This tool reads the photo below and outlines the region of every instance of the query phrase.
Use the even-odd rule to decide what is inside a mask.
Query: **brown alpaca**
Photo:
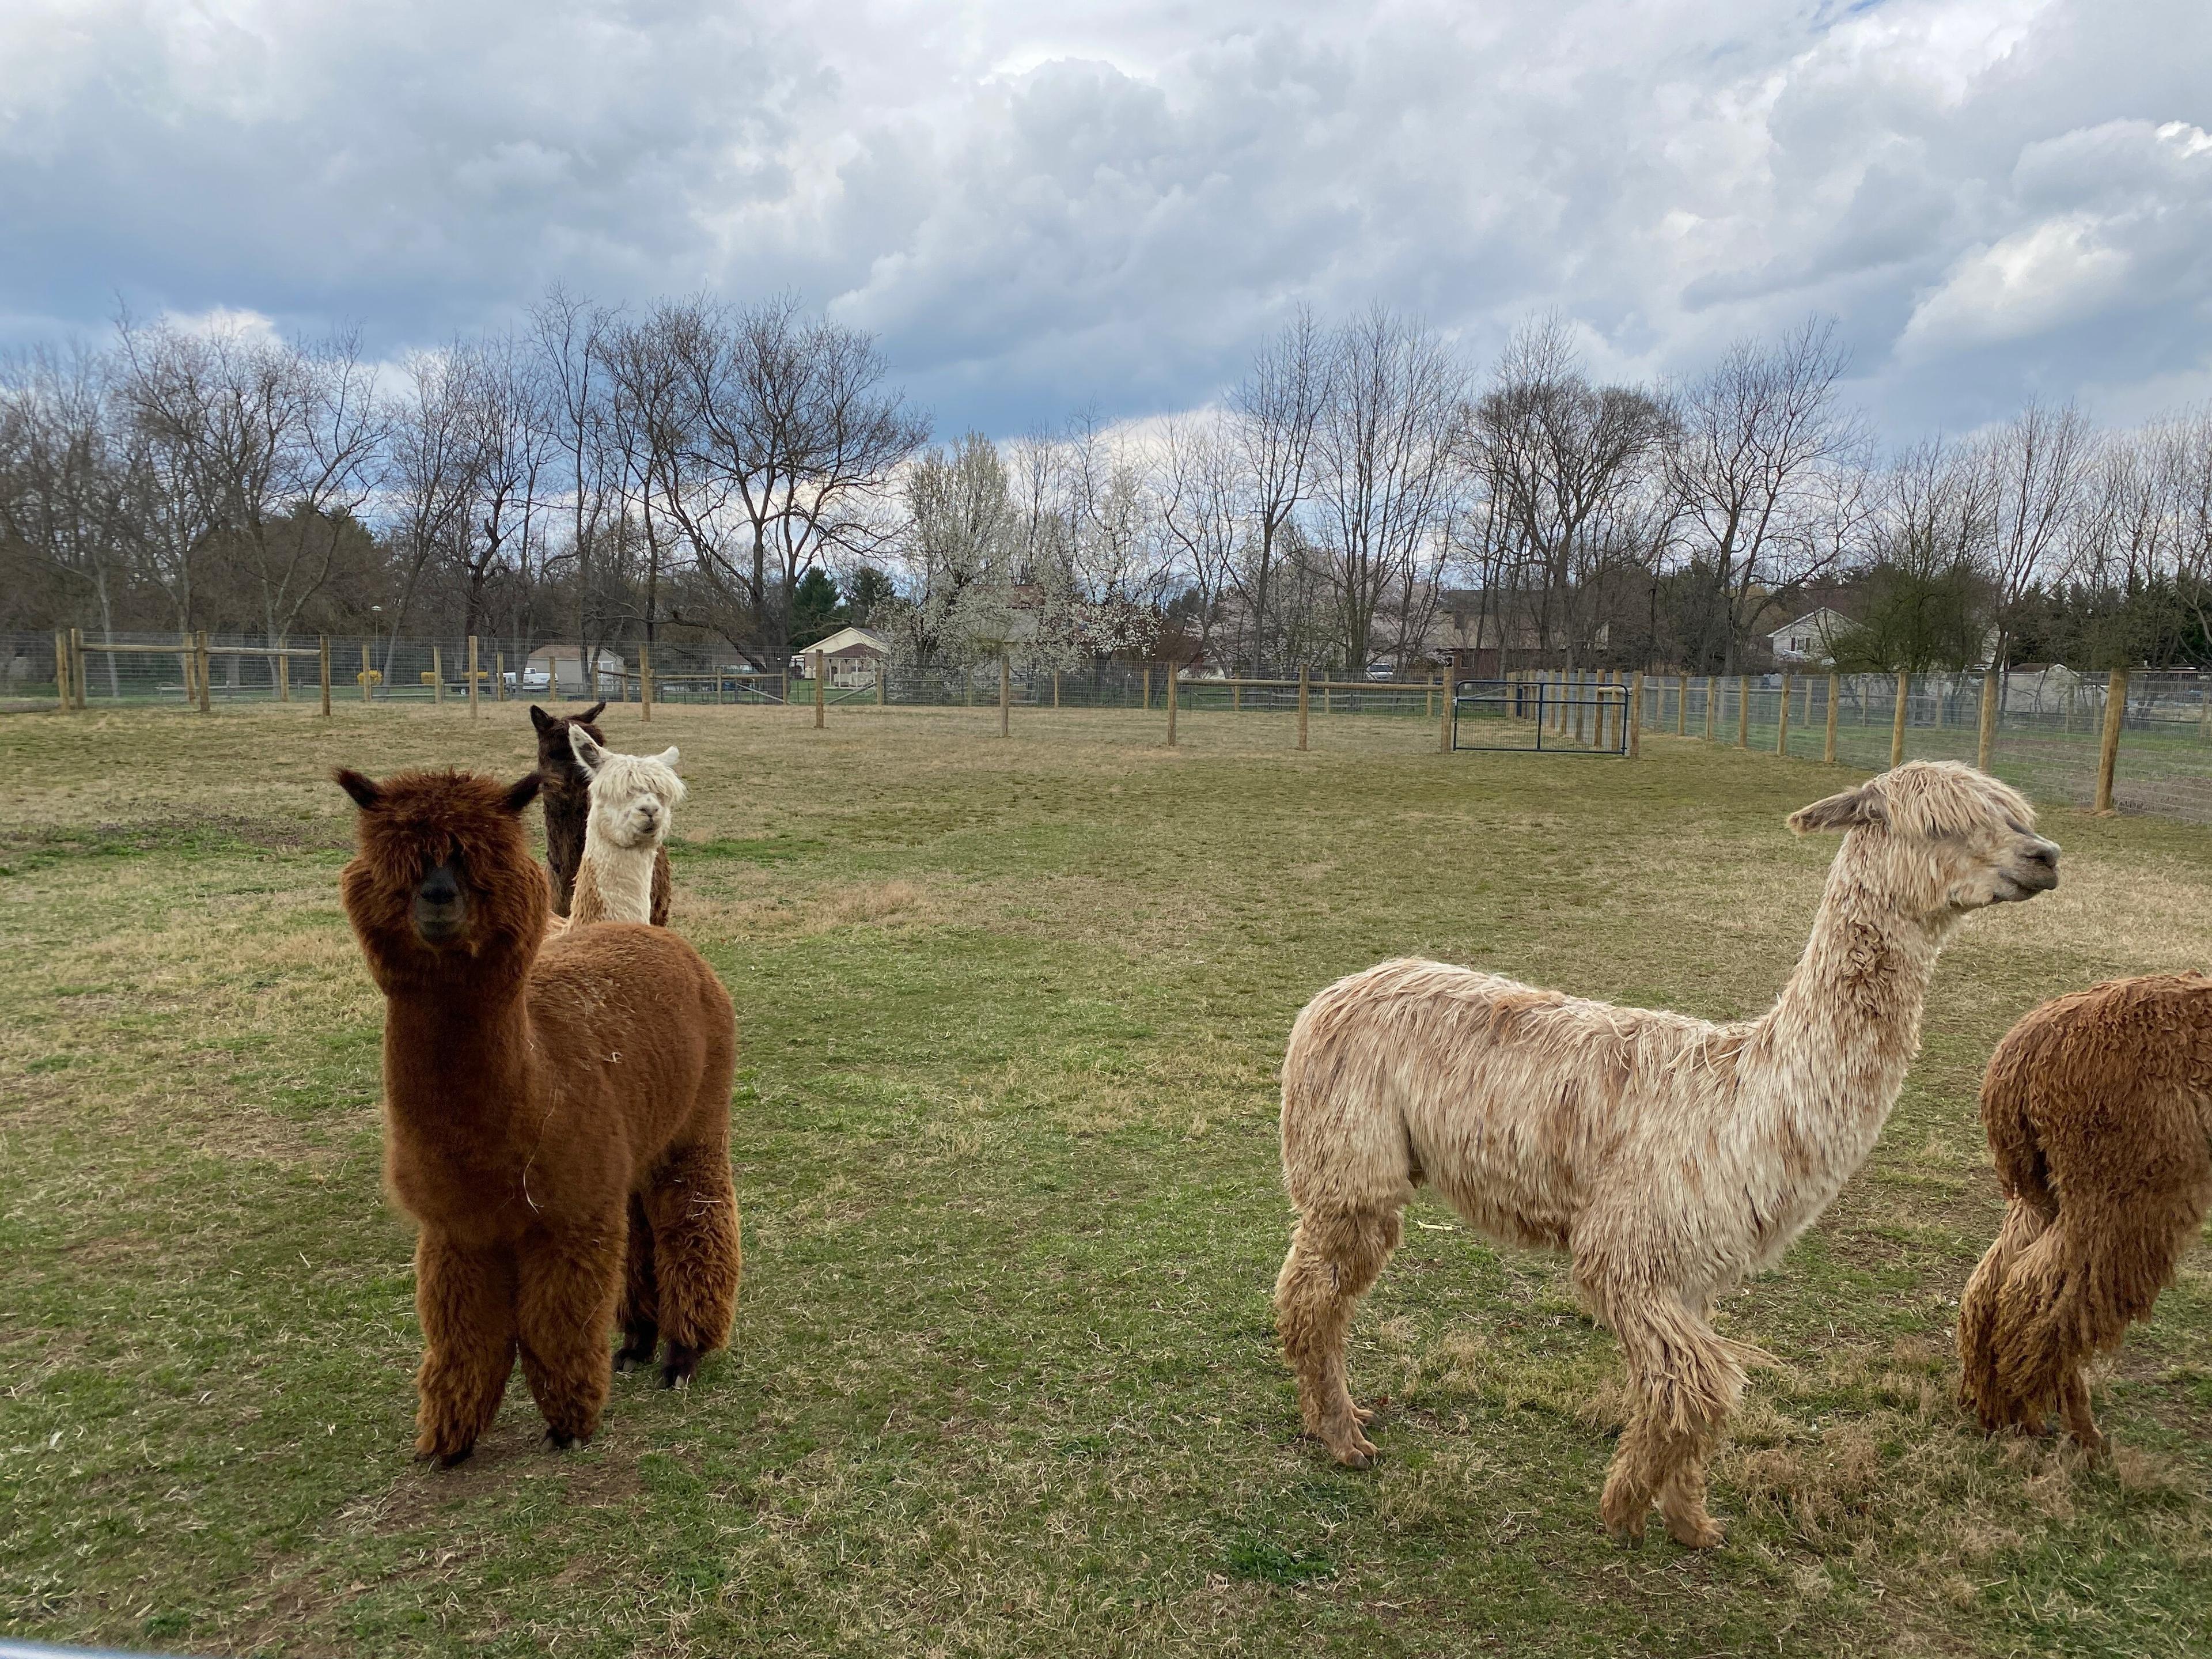
[[[1462,968],[1420,961],[1389,962],[1328,987],[1298,1015],[1284,1061],[1281,1131],[1285,1177],[1300,1219],[1276,1287],[1277,1326],[1308,1426],[1342,1463],[1364,1468],[1376,1454],[1349,1390],[1344,1350],[1353,1310],[1400,1241],[1401,1208],[1419,1185],[1431,1184],[1474,1227],[1504,1241],[1570,1251],[1579,1293],[1622,1344],[1637,1403],[1606,1482],[1600,1514],[1616,1538],[1638,1538],[1655,1499],[1674,1539],[1703,1547],[1723,1535],[1705,1510],[1705,1467],[1743,1386],[1742,1352],[1708,1323],[1711,1297],[1779,1258],[1869,1153],[1917,1049],[1923,997],[1941,947],[1969,912],[2054,887],[2058,848],[2032,832],[2033,811],[2012,789],[1956,763],[1911,763],[1795,813],[1791,829],[1844,830],[1805,952],[1771,1010],[1756,1020],[1723,1024],[1589,1001]]]
[[[605,923],[545,943],[547,884],[531,856],[520,816],[540,787],[535,774],[512,786],[459,772],[402,772],[380,784],[343,769],[336,776],[359,807],[356,854],[341,875],[344,907],[387,1006],[383,1048],[388,1190],[418,1224],[416,1299],[426,1342],[420,1371],[417,1453],[449,1465],[465,1458],[495,1413],[517,1354],[556,1447],[591,1436],[609,1392],[608,1332],[622,1295],[626,1358],[650,1358],[665,1329],[665,1383],[686,1382],[703,1354],[727,1341],[741,1269],[738,1219],[727,1157],[729,1097],[737,1043],[731,1001],[693,947],[665,928]]]
[[[2185,973],[2114,981],[2046,1002],[2021,1018],[1996,1048],[1982,1085],[1981,1113],[2008,1208],[1998,1236],[1970,1279],[1960,1306],[1961,1398],[1988,1431],[2014,1426],[2040,1433],[2047,1412],[2061,1407],[2073,1437],[2093,1452],[2104,1444],[2090,1411],[2085,1366],[2096,1352],[2118,1347],[2130,1323],[2146,1317],[2202,1224],[2212,1195],[2212,977]]]
[[[539,773],[544,781],[541,798],[552,888],[552,914],[564,918],[569,915],[576,876],[583,854],[590,812],[590,774],[577,762],[569,733],[573,727],[603,746],[606,739],[596,722],[606,706],[603,700],[574,717],[555,717],[533,703],[529,709],[538,735]],[[672,880],[665,848],[658,850],[653,863],[649,922],[665,927],[671,910]]]

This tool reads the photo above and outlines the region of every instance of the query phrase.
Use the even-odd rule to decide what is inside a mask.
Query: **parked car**
[[[1388,681],[1393,678],[1394,672],[1392,665],[1389,662],[1378,659],[1370,663],[1366,669],[1366,678],[1371,681]]]

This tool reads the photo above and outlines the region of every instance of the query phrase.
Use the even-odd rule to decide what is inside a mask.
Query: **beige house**
[[[792,672],[803,677],[811,676],[817,654],[826,659],[829,685],[842,689],[866,689],[875,685],[890,653],[889,639],[865,629],[848,626],[793,655]]]

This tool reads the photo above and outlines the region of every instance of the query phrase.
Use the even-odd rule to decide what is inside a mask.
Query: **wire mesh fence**
[[[2051,667],[2014,671],[2008,675],[1936,673],[1906,677],[1901,711],[1898,675],[1717,677],[1651,675],[1645,677],[1642,716],[1645,732],[1688,736],[1875,771],[1888,766],[1895,751],[1904,758],[1981,759],[1986,702],[1990,769],[2038,799],[2087,805],[2094,803],[2109,696],[2109,677]],[[2112,794],[2121,810],[2154,812],[2212,823],[2212,675],[2193,671],[2135,671],[2127,676],[2118,727]]]
[[[332,701],[422,704],[466,699],[472,684],[479,700],[652,702],[679,704],[918,707],[1144,710],[1198,716],[1297,713],[1304,721],[1347,716],[1448,723],[1453,692],[1443,674],[1382,682],[1324,677],[1224,679],[1173,675],[1166,664],[1109,661],[1059,670],[989,658],[969,665],[920,668],[859,656],[817,661],[800,653],[787,669],[761,671],[725,648],[667,643],[599,647],[587,669],[577,647],[477,639],[459,638],[316,637],[271,642],[257,635],[135,634],[0,635],[0,696],[19,703],[64,701],[79,707],[319,701],[326,676]],[[1638,717],[1644,735],[1685,737],[1878,771],[1899,756],[1978,760],[1986,733],[1990,769],[2040,800],[2088,805],[2095,801],[2111,694],[2109,677],[2048,666],[2001,674],[1936,673],[1897,675],[1644,675]],[[2113,731],[2112,799],[2118,807],[2212,824],[2212,674],[2193,671],[2138,671],[2127,674]],[[1627,674],[1541,670],[1509,675],[1485,711],[1508,723],[1532,718],[1528,687],[1545,684],[1544,719],[1558,723],[1561,747],[1584,744],[1564,712],[1626,694]]]

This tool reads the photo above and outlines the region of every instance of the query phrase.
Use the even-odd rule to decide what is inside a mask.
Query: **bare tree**
[[[1376,617],[1408,564],[1424,559],[1443,528],[1454,475],[1454,451],[1466,390],[1464,373],[1431,331],[1378,305],[1340,331],[1334,342],[1328,399],[1316,423],[1315,441],[1316,520],[1337,596],[1346,670],[1362,672],[1369,660]]]
[[[117,592],[126,578],[132,516],[131,468],[115,433],[105,363],[90,349],[40,347],[0,360],[0,540],[11,540],[92,600],[104,641],[112,641]],[[115,688],[115,659],[106,659],[112,692]]]
[[[1154,514],[1195,609],[1200,653],[1206,654],[1220,611],[1223,595],[1235,572],[1241,533],[1246,520],[1249,475],[1237,440],[1209,417],[1184,417],[1168,422],[1161,438],[1159,465],[1154,477]]]
[[[570,526],[569,555],[574,564],[575,635],[579,649],[580,688],[588,696],[598,641],[592,631],[592,552],[602,526],[605,507],[605,403],[601,343],[612,322],[611,313],[573,296],[556,284],[531,312],[531,333],[537,349],[554,440],[562,461]]]
[[[465,349],[413,355],[406,362],[408,389],[390,405],[391,453],[385,494],[389,511],[388,535],[397,557],[399,592],[391,617],[381,671],[389,685],[394,652],[426,571],[440,562],[462,563],[472,508],[477,497],[483,450],[477,431],[476,368]]]
[[[1301,306],[1290,324],[1260,349],[1246,377],[1229,395],[1231,432],[1243,461],[1246,496],[1255,532],[1246,556],[1231,570],[1248,606],[1255,669],[1267,660],[1270,592],[1279,556],[1278,544],[1310,489],[1313,436],[1321,412],[1329,401],[1330,350],[1310,312]]]
[[[1526,578],[1536,587],[1532,631],[1540,650],[1564,644],[1569,666],[1595,653],[1611,577],[1624,565],[1654,562],[1674,521],[1675,499],[1662,477],[1666,447],[1674,429],[1674,412],[1665,401],[1638,387],[1595,386],[1583,370],[1564,319],[1552,315],[1517,329],[1473,415],[1466,436],[1486,501],[1474,519],[1488,542],[1479,558],[1505,578],[1510,594]]]
[[[786,295],[743,309],[702,308],[707,325],[688,337],[682,362],[690,382],[695,471],[726,482],[735,536],[696,535],[692,543],[708,571],[739,593],[750,611],[752,647],[766,659],[780,661],[787,655],[792,594],[802,573],[833,552],[863,558],[879,551],[890,530],[874,505],[896,469],[927,441],[929,422],[884,385],[887,368],[871,336],[830,322],[804,318],[795,296]]]
[[[2081,507],[2093,458],[2094,439],[2087,421],[2072,404],[2055,407],[2035,401],[1990,439],[1984,451],[1993,483],[1993,528],[1989,568],[1996,594],[1996,661],[2008,668],[2011,642],[2021,603],[2044,582],[2058,575]]]
[[[1841,404],[1837,390],[1849,362],[1830,320],[1810,319],[1772,345],[1746,339],[1731,347],[1715,368],[1685,387],[1679,399],[1680,434],[1670,451],[1673,485],[1692,535],[1692,554],[1706,563],[1728,628],[1723,668],[1734,672],[1759,613],[1778,596],[1793,592],[1833,562],[1833,544],[1814,532],[1823,518],[1823,474],[1831,467],[1853,465],[1866,446],[1860,420]]]

